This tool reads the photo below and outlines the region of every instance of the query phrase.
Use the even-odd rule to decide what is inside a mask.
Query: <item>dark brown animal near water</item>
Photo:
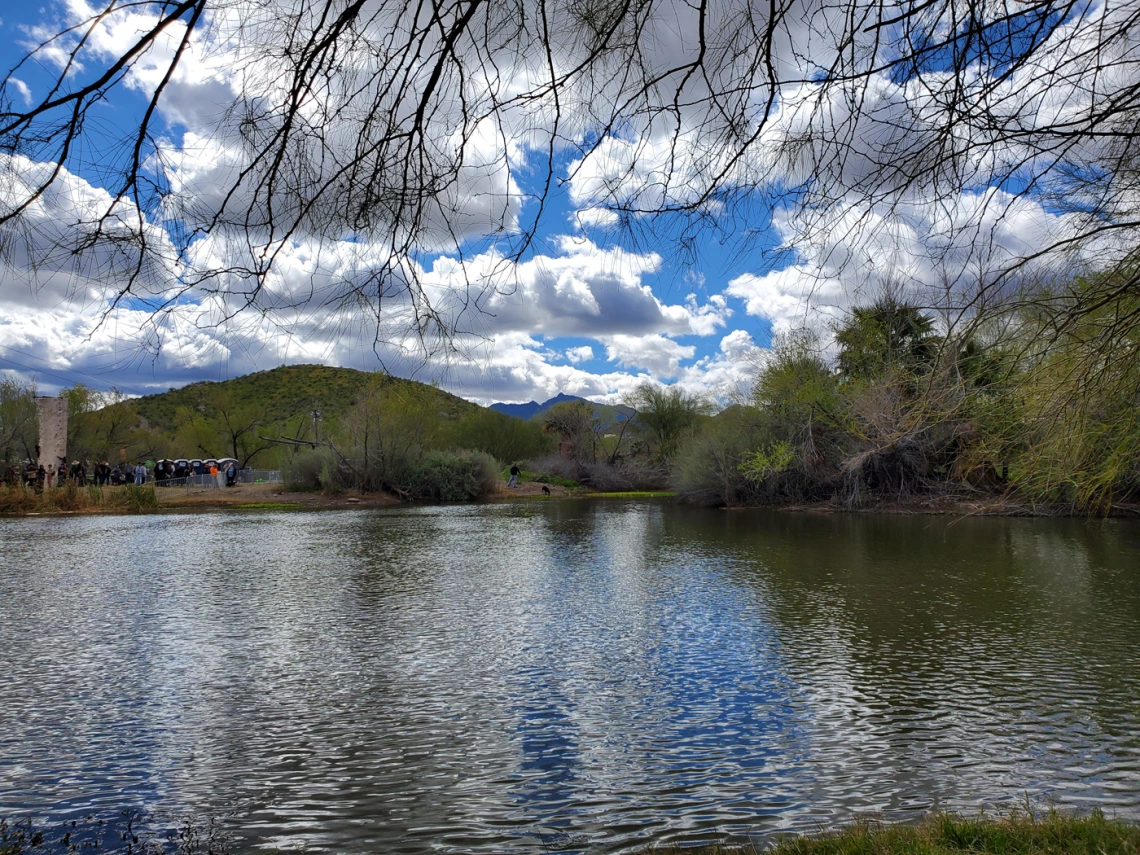
[[[548,486],[543,485],[545,486],[542,487],[542,492],[546,495],[551,495],[551,491]]]

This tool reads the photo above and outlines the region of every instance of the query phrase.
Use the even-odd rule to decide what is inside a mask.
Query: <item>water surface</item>
[[[8,690],[0,712],[0,815],[30,814],[55,820],[134,807],[164,817],[222,817],[252,846],[357,853],[612,851],[652,842],[764,837],[876,811],[894,819],[933,809],[1057,802],[1140,820],[1140,526],[1127,522],[929,518],[700,511],[661,503],[593,500],[312,513],[271,511],[132,517],[42,518],[0,522],[0,657]]]

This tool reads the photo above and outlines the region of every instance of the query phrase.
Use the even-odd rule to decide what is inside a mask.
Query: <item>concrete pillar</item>
[[[45,467],[53,463],[57,469],[67,463],[67,439],[68,399],[64,397],[37,397],[36,401],[39,426],[39,464]]]

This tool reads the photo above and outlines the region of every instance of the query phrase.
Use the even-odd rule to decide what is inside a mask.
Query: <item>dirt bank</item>
[[[306,492],[292,491],[281,484],[242,484],[231,488],[188,491],[183,488],[156,488],[161,509],[196,509],[258,507],[337,508],[364,507],[384,507],[400,504],[399,500],[389,495],[380,493],[349,493],[330,495],[318,492]]]

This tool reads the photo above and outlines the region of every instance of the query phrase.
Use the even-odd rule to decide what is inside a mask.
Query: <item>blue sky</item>
[[[632,231],[613,228],[614,206],[686,202],[729,157],[700,135],[705,116],[672,137],[658,125],[628,124],[603,139],[572,133],[557,149],[551,187],[532,245],[517,259],[506,249],[535,215],[547,164],[541,102],[500,137],[479,127],[465,144],[465,162],[489,166],[463,170],[452,189],[461,246],[438,240],[398,263],[418,275],[427,295],[455,314],[458,332],[445,346],[423,348],[405,338],[409,304],[386,295],[378,326],[372,304],[347,300],[383,259],[370,233],[337,238],[302,233],[282,249],[272,277],[248,310],[231,312],[247,281],[215,273],[191,287],[189,272],[226,270],[250,255],[250,248],[216,239],[195,241],[179,255],[176,231],[189,221],[176,215],[148,222],[147,293],[113,304],[130,253],[100,247],[80,257],[60,250],[74,244],[76,226],[107,202],[112,144],[136,125],[161,68],[162,46],[92,110],[81,147],[55,188],[21,221],[0,278],[0,369],[37,382],[45,393],[75,383],[142,393],[304,361],[377,369],[432,382],[478,402],[542,400],[563,392],[613,402],[642,382],[675,383],[725,403],[747,391],[774,333],[808,325],[826,339],[851,306],[893,289],[926,306],[943,306],[978,282],[1071,230],[1059,213],[998,188],[1012,185],[1000,164],[1017,160],[1018,152],[985,151],[975,165],[979,179],[946,197],[909,190],[885,203],[867,198],[863,174],[881,153],[923,144],[924,126],[898,136],[898,111],[907,107],[912,80],[871,75],[863,115],[854,116],[856,147],[816,153],[813,180],[850,188],[805,214],[791,188],[810,177],[779,152],[778,140],[837,111],[817,109],[832,94],[815,84],[827,52],[816,52],[805,67],[799,40],[818,36],[809,13],[774,42],[786,84],[780,87],[768,131],[727,171],[728,201],[717,196],[698,212],[710,225],[689,233],[682,215],[634,216]],[[241,161],[233,127],[218,119],[232,99],[273,85],[273,67],[246,65],[240,84],[233,69],[239,65],[223,38],[192,50],[167,88],[155,121],[171,193],[168,210],[209,212]],[[0,31],[0,66],[13,68],[42,27],[53,33],[103,7],[70,0],[4,10]],[[72,79],[83,79],[114,56],[147,19],[125,15],[96,33]],[[42,98],[61,63],[50,51],[12,75],[4,94],[17,105]],[[652,50],[684,56],[693,49],[683,23],[693,7],[662,4],[680,22]],[[32,154],[4,160],[8,181],[18,189],[47,168]],[[1034,111],[1048,94],[1015,79],[1004,83]],[[480,300],[462,306],[474,293],[461,282],[477,282]],[[756,100],[753,117],[768,108]]]

